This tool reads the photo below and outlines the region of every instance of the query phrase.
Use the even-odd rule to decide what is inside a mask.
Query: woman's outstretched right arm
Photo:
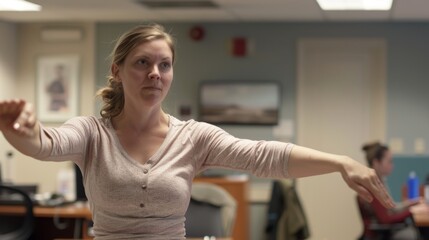
[[[36,117],[32,104],[28,103],[23,100],[13,99],[15,100],[4,100],[0,101],[0,130],[3,134],[9,143],[22,153],[29,156],[34,156],[39,153],[41,147],[40,128],[40,124]],[[50,148],[52,148],[52,142],[47,140],[46,144],[50,144]]]

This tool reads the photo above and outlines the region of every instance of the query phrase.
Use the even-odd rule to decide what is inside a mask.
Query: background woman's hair
[[[169,46],[172,52],[173,62],[174,64],[175,56],[175,44],[171,35],[165,31],[161,25],[155,24],[150,24],[148,25],[141,25],[134,28],[120,36],[110,56],[111,60],[111,64],[115,64],[118,66],[122,65],[129,53],[142,43],[143,43],[155,40],[165,40]],[[107,79],[107,86],[101,89],[97,92],[97,96],[101,97],[104,103],[100,111],[100,115],[105,118],[111,118],[120,114],[124,105],[124,93],[122,85],[122,82],[116,80],[114,75],[111,72]]]
[[[362,149],[365,153],[366,155],[366,159],[368,163],[368,165],[372,167],[374,163],[374,161],[378,161],[378,162],[382,160],[384,156],[385,152],[389,150],[388,146],[382,144],[378,142],[372,142],[374,143],[370,143],[363,145]]]

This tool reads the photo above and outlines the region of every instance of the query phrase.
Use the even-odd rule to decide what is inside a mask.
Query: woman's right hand
[[[14,133],[21,136],[34,137],[36,133],[35,129],[37,120],[34,111],[32,104],[28,103],[21,99],[15,99],[13,100],[6,100],[0,101],[0,131],[5,132]]]

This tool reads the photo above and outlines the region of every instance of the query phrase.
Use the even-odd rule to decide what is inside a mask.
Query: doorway
[[[366,164],[363,153],[360,149],[363,143],[376,140],[383,141],[385,136],[385,107],[386,57],[386,44],[384,40],[376,39],[302,39],[298,41],[297,102],[297,144],[323,151],[339,154],[347,155],[360,162]],[[311,239],[319,240],[356,239],[362,231],[362,225],[355,198],[356,193],[348,188],[339,174],[329,174],[327,175],[301,179],[298,182],[298,189],[309,221],[311,233]]]

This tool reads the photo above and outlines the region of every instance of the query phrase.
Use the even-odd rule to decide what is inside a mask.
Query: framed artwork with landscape
[[[78,94],[79,70],[79,57],[76,55],[52,55],[48,56],[40,56],[37,60],[37,69],[36,104],[38,118],[43,122],[63,122],[70,118],[78,115],[78,108],[79,98]]]
[[[201,83],[200,87],[199,106],[199,120],[215,124],[253,125],[275,125],[278,123],[280,103],[280,88],[279,83],[267,81],[206,81]]]

